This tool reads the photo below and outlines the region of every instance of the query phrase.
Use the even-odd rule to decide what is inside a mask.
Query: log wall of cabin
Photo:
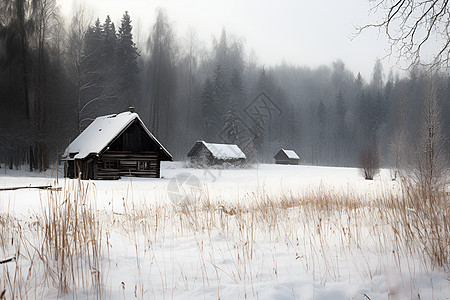
[[[98,179],[117,179],[123,176],[145,177],[158,178],[160,177],[160,161],[158,157],[158,152],[154,151],[141,152],[137,153],[124,151],[107,151],[98,158]]]
[[[278,164],[293,165],[297,165],[299,164],[299,160],[297,159],[281,158],[277,159],[275,159],[275,163]]]
[[[288,159],[276,159],[276,164],[283,164],[287,165],[290,164],[290,160]]]
[[[92,156],[88,157],[88,158],[80,160],[81,159],[66,161],[65,164],[65,177],[72,178],[79,178],[84,180],[91,179],[97,179],[98,172],[97,165],[97,158]]]

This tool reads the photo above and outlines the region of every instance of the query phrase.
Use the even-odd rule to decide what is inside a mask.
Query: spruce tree
[[[99,105],[101,109],[100,114],[108,114],[117,113],[127,107],[120,107],[120,104],[118,100],[118,94],[120,90],[119,83],[119,78],[117,70],[116,51],[117,41],[117,37],[114,23],[113,23],[108,15],[103,25],[101,48],[101,65],[100,67],[102,84],[101,82],[102,92],[101,101]]]
[[[336,97],[335,110],[335,125],[334,129],[335,147],[334,151],[335,153],[335,161],[338,166],[342,163],[341,160],[343,154],[342,152],[346,150],[346,145],[348,144],[347,137],[347,129],[346,116],[347,110],[342,92],[340,89]]]
[[[118,72],[119,82],[119,92],[120,102],[125,105],[134,106],[137,104],[139,87],[140,86],[139,77],[139,69],[137,61],[139,54],[136,46],[133,41],[131,19],[127,11],[125,13],[121,21],[121,26],[119,27],[116,54]]]
[[[146,64],[146,73],[147,77],[146,90],[147,97],[144,104],[149,106],[149,115],[148,115],[150,130],[160,137],[163,142],[166,138],[170,146],[170,127],[176,117],[173,112],[173,106],[177,88],[176,63],[176,55],[177,49],[171,25],[164,10],[158,10],[155,24],[153,26],[152,31],[148,39],[147,48],[149,52],[149,58]]]
[[[217,107],[214,96],[214,86],[211,80],[207,79],[205,82],[203,90],[201,96],[202,105],[203,123],[203,139],[207,140],[211,140],[216,130],[217,124],[216,116],[218,112]]]
[[[324,159],[323,154],[325,147],[326,143],[326,139],[327,117],[326,107],[323,101],[320,101],[317,112],[317,117],[319,125],[319,132],[317,136],[318,141],[317,142],[317,154],[316,161],[315,163],[319,164],[319,165],[323,163]]]
[[[218,103],[220,104],[222,108],[226,107],[228,100],[229,93],[224,72],[223,73],[223,68],[219,65],[217,65],[213,76],[214,92],[214,94]]]
[[[83,53],[83,58],[82,62],[84,67],[89,69],[94,70],[99,68],[100,54],[103,27],[102,26],[99,19],[97,19],[94,26],[90,27],[89,28],[85,36],[84,48]]]
[[[102,45],[101,49],[102,53],[102,64],[105,69],[109,69],[114,67],[114,63],[115,49],[117,41],[116,31],[115,30],[115,26],[108,15],[105,21],[103,26],[102,39]]]
[[[225,122],[226,136],[227,142],[235,143],[239,145],[244,140],[244,136],[241,136],[242,132],[245,128],[240,128],[239,121],[239,114],[242,109],[241,105],[244,98],[244,90],[241,76],[238,70],[235,69],[232,74],[230,86],[230,97],[229,97],[225,115]]]

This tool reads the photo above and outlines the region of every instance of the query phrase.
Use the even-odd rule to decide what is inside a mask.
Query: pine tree
[[[255,135],[254,142],[254,146],[257,151],[262,159],[266,158],[263,150],[267,150],[267,147],[265,147],[265,142],[271,142],[272,136],[271,123],[276,122],[280,122],[277,120],[275,121],[272,117],[269,111],[272,108],[268,107],[266,111],[259,111],[253,115],[253,121],[252,130]],[[264,68],[261,68],[259,79],[254,90],[254,96],[257,96],[264,92],[270,99],[270,101],[274,101],[273,97],[276,91],[276,88],[274,83],[271,74],[267,74]]]
[[[263,92],[265,92],[267,95],[272,96],[274,89],[274,84],[273,79],[270,75],[266,74],[265,68],[261,68],[260,74],[255,93],[257,94]]]
[[[215,71],[213,75],[214,100],[216,104],[218,111],[223,113],[227,111],[227,107],[229,103],[230,96],[230,92],[225,75],[221,66],[217,64]],[[223,125],[225,121],[223,114],[218,113],[213,116],[216,120],[217,124]]]
[[[362,139],[365,140],[365,143],[372,143],[374,140],[378,130],[378,116],[376,100],[374,100],[373,96],[368,91],[363,91],[361,95],[361,104],[359,118],[359,122],[362,129]]]
[[[317,144],[318,142],[317,149],[317,164],[321,164],[324,158],[323,157],[323,151],[325,147],[326,131],[326,109],[325,104],[321,101],[320,101],[317,112],[317,116],[319,123],[319,132],[317,136],[318,139]]]
[[[164,10],[158,10],[157,15],[156,22],[152,28],[152,32],[148,40],[149,59],[146,65],[146,73],[148,82],[145,84],[148,88],[146,92],[148,97],[145,101],[149,102],[150,111],[149,112],[150,129],[163,141],[167,139],[169,144],[170,129],[174,116],[172,107],[177,88],[176,73],[176,61],[175,54],[177,50],[174,39],[172,28]]]
[[[125,13],[121,21],[121,25],[118,31],[118,36],[116,52],[117,66],[118,70],[119,84],[120,102],[126,105],[133,106],[137,105],[139,86],[140,86],[139,77],[139,68],[137,63],[137,59],[139,55],[136,45],[133,41],[131,19],[127,11]]]
[[[364,83],[362,76],[360,72],[359,71],[355,80],[355,86],[357,94],[361,93],[362,91],[362,90]]]
[[[89,27],[85,37],[84,47],[83,54],[83,63],[84,67],[89,69],[94,70],[99,68],[100,54],[103,28],[98,17],[93,27]]]
[[[220,40],[215,46],[215,63],[219,66],[220,66],[222,71],[226,74],[230,73],[228,68],[229,66],[229,52],[226,33],[225,28],[222,28],[222,30]]]
[[[383,87],[383,78],[384,76],[383,71],[383,67],[380,60],[378,59],[377,59],[375,64],[372,76],[372,83],[371,81],[372,86],[375,90],[376,91],[381,91]]]
[[[239,145],[244,140],[244,136],[242,136],[243,129],[239,124],[239,115],[241,110],[241,105],[244,98],[244,89],[241,76],[236,68],[233,72],[230,85],[230,95],[225,116],[226,142],[234,143]]]
[[[102,38],[102,43],[101,47],[102,59],[103,68],[109,71],[115,67],[115,50],[117,42],[117,38],[114,24],[108,15],[103,25]]]
[[[345,135],[346,129],[345,118],[347,111],[347,110],[342,92],[343,91],[339,91],[336,97],[336,117],[337,125],[338,123],[337,129],[341,137]]]
[[[214,92],[214,86],[211,80],[207,79],[205,82],[203,90],[201,96],[202,105],[203,125],[203,138],[206,140],[211,140],[216,130],[217,124],[216,115],[218,114],[217,105],[215,101]]]
[[[114,23],[113,23],[108,15],[103,25],[101,55],[101,65],[103,92],[103,99],[106,100],[102,102],[102,114],[109,113],[114,113],[121,109],[118,108],[118,99],[117,95],[120,89],[119,84],[119,78],[117,70],[116,51],[117,41],[117,37]]]
[[[348,143],[347,136],[347,131],[346,116],[347,110],[345,104],[343,95],[340,89],[336,97],[335,112],[335,125],[334,129],[335,147],[335,161],[337,165],[341,164],[341,155],[343,149],[344,151]]]

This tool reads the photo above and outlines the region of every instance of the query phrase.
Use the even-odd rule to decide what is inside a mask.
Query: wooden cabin
[[[207,143],[203,141],[197,141],[194,145],[189,151],[187,155],[191,162],[195,164],[202,165],[221,165],[225,163],[235,164],[236,165],[241,164],[245,162],[246,156],[242,151],[237,145],[229,144],[223,144]]]
[[[130,176],[156,178],[160,178],[160,161],[173,161],[172,156],[152,134],[146,127],[137,114],[131,111],[117,114],[98,117],[67,147],[62,157],[65,162],[65,177],[87,179],[118,179],[123,176]]]
[[[288,150],[282,149],[274,156],[275,162],[277,164],[296,165],[298,165],[300,159],[296,152],[292,150]]]

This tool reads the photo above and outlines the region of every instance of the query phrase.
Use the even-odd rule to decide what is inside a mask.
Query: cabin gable
[[[200,165],[213,165],[214,163],[214,158],[211,152],[207,149],[203,143],[199,142],[197,142],[191,149],[188,153],[187,155],[190,159],[191,162]]]
[[[118,135],[112,143],[107,147],[109,151],[117,151],[138,152],[159,151],[159,147],[148,135],[142,127],[142,126],[136,118],[122,133]]]

